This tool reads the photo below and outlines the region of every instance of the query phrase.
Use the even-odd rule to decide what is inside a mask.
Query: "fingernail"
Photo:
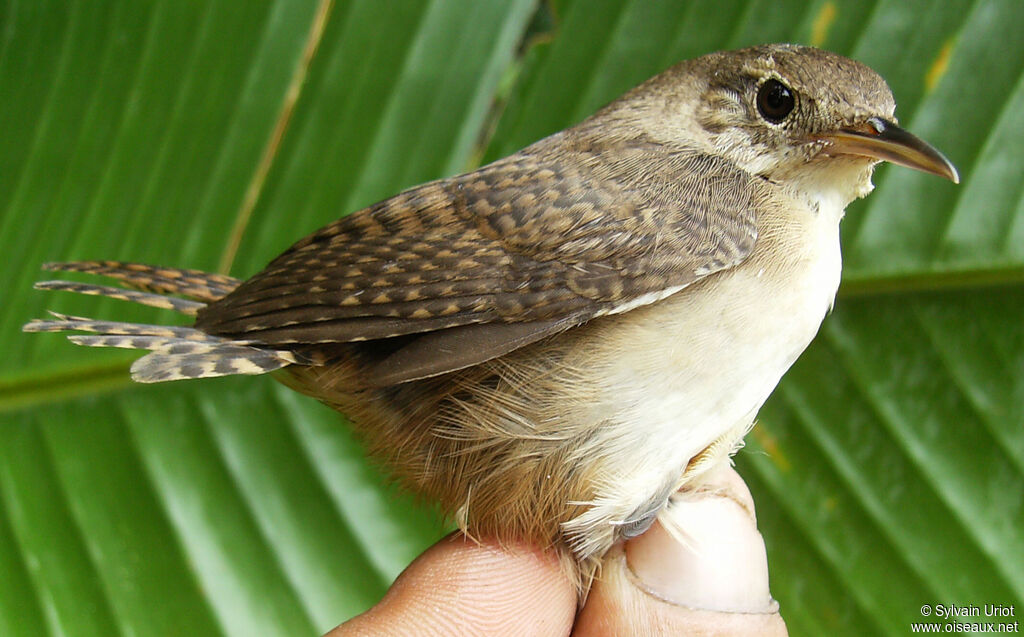
[[[763,542],[750,511],[736,499],[721,494],[707,494],[674,503],[663,515],[669,518],[666,522],[681,530],[684,542],[677,541],[659,521],[650,531],[626,544],[627,562],[639,585],[653,595],[671,603],[694,608],[718,611],[757,613],[775,612],[777,605],[770,595],[768,577],[767,559]]]

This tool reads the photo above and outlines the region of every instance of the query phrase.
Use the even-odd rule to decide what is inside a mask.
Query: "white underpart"
[[[806,193],[795,219],[775,226],[768,237],[763,230],[754,254],[738,267],[711,276],[655,304],[633,310],[628,316],[609,319],[579,353],[578,369],[594,371],[585,377],[596,386],[589,400],[571,406],[571,417],[605,422],[608,479],[586,513],[566,524],[567,530],[588,538],[600,526],[623,520],[681,476],[691,458],[730,432],[744,433],[781,378],[815,336],[835,297],[841,274],[839,223],[848,198],[835,193]]]
[[[643,306],[652,304],[664,299],[687,287],[688,284],[684,284],[657,291],[644,294],[628,302],[614,307],[606,312],[594,315],[596,316],[620,314]]]

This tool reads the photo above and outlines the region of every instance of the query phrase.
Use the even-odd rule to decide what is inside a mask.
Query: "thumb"
[[[646,533],[609,553],[585,607],[579,617],[574,635],[634,634],[639,635],[718,635],[785,636],[788,632],[768,588],[767,561],[763,539],[757,530],[750,494],[739,475],[730,467],[724,467],[700,493],[689,494],[666,511],[670,523],[682,531],[686,543],[678,541],[659,521]]]
[[[413,562],[399,577],[379,604],[328,633],[329,637],[353,635],[568,635],[576,608],[576,594],[569,580],[562,573],[556,555],[523,545],[500,547],[492,542],[475,543],[458,533],[440,541]]]

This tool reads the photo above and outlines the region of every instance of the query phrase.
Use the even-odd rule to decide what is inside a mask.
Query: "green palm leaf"
[[[444,532],[436,513],[389,488],[335,414],[264,379],[227,379],[144,388],[128,383],[126,354],[72,347],[59,338],[20,334],[19,325],[49,310],[159,322],[167,315],[114,302],[31,291],[43,261],[102,257],[250,274],[293,241],[331,219],[417,183],[499,157],[584,117],[619,93],[681,58],[766,41],[810,42],[858,58],[880,71],[895,89],[902,124],[947,152],[965,179],[959,188],[901,168],[880,168],[874,195],[851,208],[844,226],[846,273],[839,301],[817,341],[786,377],[737,462],[754,492],[770,553],[773,589],[793,634],[905,634],[924,604],[1013,603],[1024,601],[1024,210],[1022,195],[1024,131],[1024,8],[1015,2],[689,2],[633,0],[480,2],[474,1],[233,2],[0,0],[0,230],[4,307],[0,317],[0,485],[0,635],[315,634],[372,605],[405,564]]]

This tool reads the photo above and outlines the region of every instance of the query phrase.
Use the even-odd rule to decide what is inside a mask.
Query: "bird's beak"
[[[947,178],[955,183],[959,183],[959,176],[956,168],[942,153],[927,143],[891,122],[881,118],[870,118],[864,125],[842,129],[838,131],[818,137],[831,144],[827,151],[831,155],[842,154],[855,155],[887,161]]]

